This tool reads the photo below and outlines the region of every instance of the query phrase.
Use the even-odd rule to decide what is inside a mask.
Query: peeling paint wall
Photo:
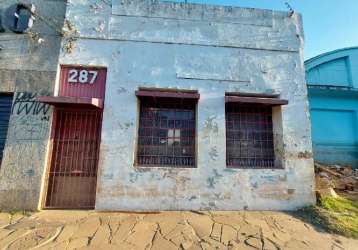
[[[0,92],[10,92],[14,93],[13,103],[4,155],[0,169],[0,209],[37,209],[40,196],[41,181],[43,177],[52,109],[49,105],[39,103],[34,99],[38,95],[45,95],[52,94],[54,90],[58,60],[62,39],[59,33],[62,29],[66,5],[66,1],[60,0],[33,0],[22,2],[33,3],[36,8],[36,13],[41,16],[35,19],[34,25],[30,32],[25,34],[15,34],[8,30],[0,34],[0,88]],[[6,10],[12,5],[20,1],[4,0],[0,2],[0,11],[4,21]]]
[[[301,17],[297,13],[291,17],[286,12],[166,2],[114,0],[110,1],[85,0],[69,2],[66,17],[78,32],[79,36],[74,43],[74,49],[69,53],[62,52],[59,64],[77,64],[103,66],[108,68],[96,204],[97,210],[167,210],[200,209],[232,210],[239,209],[292,209],[314,203],[313,165],[309,119],[303,62],[303,35]],[[134,93],[139,87],[173,88],[198,90],[201,95],[198,105],[197,120],[197,157],[198,167],[193,169],[147,168],[134,167],[138,113],[137,101]],[[225,91],[264,93],[277,93],[290,101],[274,117],[277,153],[281,158],[283,170],[238,169],[227,169],[225,159],[225,108],[224,97]]]

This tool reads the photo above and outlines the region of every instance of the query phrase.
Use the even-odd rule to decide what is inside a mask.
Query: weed
[[[318,205],[304,208],[300,210],[296,213],[302,219],[329,232],[340,234],[345,236],[354,238],[358,239],[358,202],[354,201],[344,198],[338,198],[326,197],[319,200]]]

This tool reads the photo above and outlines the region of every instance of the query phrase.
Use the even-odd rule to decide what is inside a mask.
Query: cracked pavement
[[[82,211],[71,211],[47,210],[27,216],[18,214],[12,215],[5,213],[0,213],[0,249],[116,249],[144,249],[161,250],[182,249],[187,250],[226,249],[259,249],[264,250],[301,249],[358,249],[358,240],[351,239],[340,236],[319,231],[312,226],[284,212],[250,212],[246,211],[234,212],[174,212],[140,213]]]

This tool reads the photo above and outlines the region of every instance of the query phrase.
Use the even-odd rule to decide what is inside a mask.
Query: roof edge
[[[342,48],[327,52],[323,53],[311,58],[304,61],[304,64],[307,64],[315,60],[328,55],[336,53],[342,51],[354,49],[358,49],[358,46],[353,46],[349,47],[346,47]]]

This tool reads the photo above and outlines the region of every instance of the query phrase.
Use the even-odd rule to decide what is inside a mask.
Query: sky
[[[301,13],[303,18],[305,37],[305,60],[322,53],[345,47],[358,46],[358,0],[187,0],[187,2],[234,6],[256,8],[279,10],[288,10],[284,2],[289,3],[295,11]],[[176,0],[179,2],[184,2],[184,0]]]

